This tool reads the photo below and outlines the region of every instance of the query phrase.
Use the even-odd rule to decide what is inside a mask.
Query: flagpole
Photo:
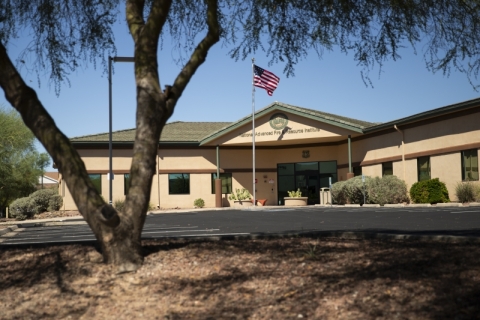
[[[255,58],[252,58],[252,158],[253,180],[253,206],[256,206],[256,192],[255,187],[256,189],[255,182],[255,121],[254,117],[255,111],[255,101],[254,70],[254,66]]]

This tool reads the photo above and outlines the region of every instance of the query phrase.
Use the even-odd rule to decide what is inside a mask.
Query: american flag
[[[273,92],[277,87],[280,80],[281,79],[274,74],[262,68],[255,65],[254,66],[254,86],[262,88],[266,90],[268,94],[268,95],[272,96]]]

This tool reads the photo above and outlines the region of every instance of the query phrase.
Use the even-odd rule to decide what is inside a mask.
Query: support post
[[[349,172],[347,174],[347,180],[352,178],[354,177],[354,173],[352,171],[352,167],[351,150],[351,135],[348,135],[348,154]]]
[[[109,204],[112,205],[112,181],[113,176],[112,163],[112,60],[113,58],[109,56],[108,61],[108,67],[109,97],[109,173],[108,177],[109,183]]]
[[[217,144],[216,149],[216,157],[217,169],[217,173],[215,181],[215,205],[217,208],[222,207],[222,185],[220,177],[220,172],[219,153],[219,147]]]

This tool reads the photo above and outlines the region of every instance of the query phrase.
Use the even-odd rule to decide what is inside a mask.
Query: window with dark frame
[[[466,150],[461,152],[462,172],[462,181],[479,181],[478,158],[478,149],[472,149],[470,150]]]
[[[124,195],[127,195],[130,185],[130,174],[124,174]]]
[[[425,157],[421,157],[417,158],[417,167],[418,177],[418,181],[422,181],[431,179],[430,170],[430,158],[431,157],[427,156]]]
[[[102,192],[102,187],[101,178],[101,174],[90,174],[88,175],[90,179],[94,185],[96,189],[101,196]]]
[[[169,174],[169,194],[173,195],[178,194],[176,195],[183,194],[190,194],[190,174],[186,173],[176,173],[172,174]]]
[[[393,162],[389,161],[391,162],[386,162],[382,163],[382,176],[393,175]]]
[[[353,170],[354,176],[361,176],[362,174],[362,167],[360,166],[355,166],[357,167],[353,167]]]
[[[232,193],[232,173],[220,173],[221,184],[222,188],[222,194],[228,194]],[[217,178],[217,173],[212,173],[211,178],[212,194],[215,194],[215,181]]]

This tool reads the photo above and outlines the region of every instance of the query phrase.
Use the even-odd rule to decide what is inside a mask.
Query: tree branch
[[[217,0],[206,0],[207,6],[207,11],[206,20],[208,27],[208,33],[202,40],[195,49],[186,65],[184,67],[175,80],[171,89],[171,93],[168,98],[167,103],[167,108],[170,116],[173,112],[173,108],[185,89],[194,74],[200,65],[204,63],[209,50],[219,41],[221,32],[218,17],[218,5]]]
[[[110,206],[105,203],[96,190],[88,175],[84,164],[75,148],[71,144],[69,140],[57,127],[54,121],[42,105],[33,89],[27,86],[10,60],[2,43],[0,41],[0,86],[4,90],[6,98],[10,103],[21,115],[24,122],[41,142],[52,157],[64,179],[80,212],[93,230],[101,228],[95,221],[99,221],[108,226],[113,227],[117,226],[120,222],[117,212]]]

